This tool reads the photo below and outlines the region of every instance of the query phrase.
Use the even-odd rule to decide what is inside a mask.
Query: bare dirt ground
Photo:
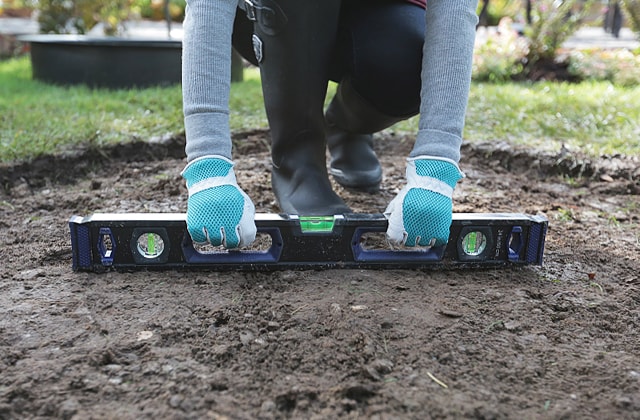
[[[139,144],[41,159],[29,165],[0,166],[0,418],[175,418],[251,419],[256,418],[473,418],[490,419],[511,418],[640,419],[640,171],[637,158],[611,157],[587,160],[566,151],[557,155],[510,149],[504,145],[466,145],[461,166],[467,175],[455,192],[455,212],[523,212],[546,215],[551,220],[543,267],[443,271],[367,270],[287,271],[274,273],[202,272],[73,273],[71,269],[71,252],[67,222],[71,215],[98,212],[184,212],[187,194],[179,174],[184,164],[181,139],[165,139],[154,144]],[[252,195],[259,212],[277,212],[269,184],[268,133],[254,132],[235,137],[238,181]],[[386,172],[382,190],[377,196],[338,190],[356,212],[381,212],[401,184],[410,139],[388,135],[375,139]]]

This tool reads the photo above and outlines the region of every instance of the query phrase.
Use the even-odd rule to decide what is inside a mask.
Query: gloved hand
[[[222,245],[226,248],[236,248],[250,244],[255,240],[256,228],[254,219],[255,213],[255,207],[248,195],[238,186],[233,169],[233,162],[223,156],[212,155],[195,159],[186,166],[181,175],[186,181],[189,193],[187,215],[187,228],[194,242],[200,244]]]
[[[408,159],[406,174],[407,184],[389,204],[384,214],[388,221],[387,237],[391,244],[413,247],[418,246],[441,246],[448,242],[449,235],[452,218],[452,195],[456,184],[464,175],[453,161],[430,156],[421,156]]]

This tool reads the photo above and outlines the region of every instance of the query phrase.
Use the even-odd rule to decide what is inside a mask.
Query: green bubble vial
[[[469,256],[477,256],[483,253],[486,247],[487,243],[486,236],[482,232],[478,231],[473,231],[466,234],[463,239],[462,244],[462,249],[465,254]]]
[[[137,242],[137,250],[139,254],[145,258],[150,259],[156,258],[160,256],[163,252],[165,246],[164,241],[161,236],[155,233],[151,232],[147,232],[139,236]]]
[[[335,223],[335,219],[334,216],[301,216],[299,219],[301,229],[303,233],[329,233],[333,231]]]

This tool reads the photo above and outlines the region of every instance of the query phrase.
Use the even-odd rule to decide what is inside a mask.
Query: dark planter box
[[[92,87],[104,87],[113,89],[178,84],[181,80],[181,40],[167,40],[109,37],[92,37],[76,35],[32,35],[19,38],[24,41],[30,43],[33,78],[44,82],[65,85],[83,84]]]

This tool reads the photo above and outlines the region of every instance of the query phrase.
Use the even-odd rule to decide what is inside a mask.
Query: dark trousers
[[[343,0],[341,8],[336,45],[329,66],[330,79],[338,83],[348,78],[356,92],[381,113],[391,116],[404,116],[416,114],[419,108],[421,79],[420,75],[425,28],[424,10],[420,7],[401,0]],[[252,46],[253,23],[239,10],[234,25],[233,46],[248,61],[258,65]]]

